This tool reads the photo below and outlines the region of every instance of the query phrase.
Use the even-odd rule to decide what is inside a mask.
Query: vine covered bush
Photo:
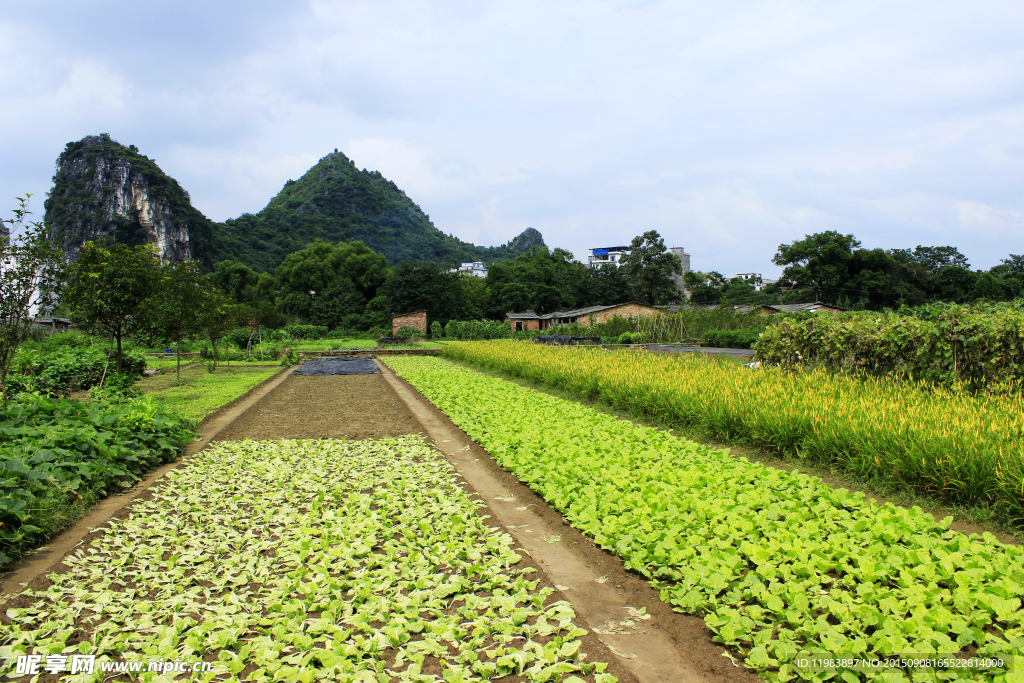
[[[786,319],[766,329],[754,346],[759,361],[783,367],[818,366],[837,371],[860,371],[875,374],[900,374],[942,385],[994,390],[1019,387],[1024,375],[1024,310],[1017,304],[975,305],[940,304],[879,314],[850,313],[833,315],[820,314],[800,320]]]

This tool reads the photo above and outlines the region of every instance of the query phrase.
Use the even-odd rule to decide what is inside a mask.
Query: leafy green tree
[[[577,296],[585,268],[579,263],[574,261],[570,252],[557,248],[551,251],[546,247],[538,247],[512,261],[506,261],[493,264],[489,269],[487,279],[489,294],[489,314],[492,318],[501,319],[509,312],[522,312],[531,310],[538,314],[544,314],[559,310],[570,309],[577,305]]]
[[[298,316],[310,323],[336,328],[349,315],[361,316],[368,301],[376,296],[378,288],[386,281],[388,273],[386,259],[359,242],[331,244],[318,239],[304,249],[288,255],[276,271],[276,282],[278,289],[278,305],[285,314]]]
[[[0,223],[0,278],[0,392],[3,408],[7,407],[7,371],[19,346],[27,337],[31,328],[33,310],[47,310],[55,304],[60,293],[63,271],[60,251],[49,242],[47,228],[40,222],[27,222],[29,195],[17,198],[20,207],[14,210],[14,219],[9,224],[11,228],[4,228],[4,222]]]
[[[144,329],[149,321],[149,301],[157,283],[159,262],[153,248],[146,245],[131,247],[121,244],[112,244],[108,250],[88,241],[81,250],[78,260],[69,268],[67,284],[63,302],[69,310],[73,321],[83,327],[97,330],[111,337],[116,344],[116,371],[120,373],[122,366],[122,339],[133,331]]]
[[[580,280],[579,291],[577,298],[577,305],[581,307],[600,305],[610,305],[628,302],[632,297],[632,291],[624,270],[612,264],[604,264],[598,268],[586,268]]]
[[[691,270],[683,274],[684,285],[690,294],[689,301],[695,305],[708,305],[717,304],[721,298],[728,284],[724,276],[716,271],[704,272]]]
[[[217,287],[213,286],[205,289],[206,296],[202,308],[199,326],[210,342],[213,352],[212,368],[216,369],[219,342],[239,325],[242,305],[235,303]],[[230,365],[230,357],[228,356],[227,361]]]
[[[428,263],[418,263],[402,262],[392,269],[388,279],[379,291],[388,299],[390,314],[399,314],[422,310],[427,311],[428,320],[443,321],[471,318],[480,313],[467,297],[467,292],[476,292],[472,289],[476,285],[468,280],[481,280],[473,276],[450,272]]]
[[[1010,259],[1001,259],[1001,264],[1007,266],[1009,272],[1024,273],[1024,255],[1018,255],[1010,254]]]
[[[216,286],[236,303],[249,303],[257,297],[257,287],[260,281],[260,274],[256,272],[247,265],[231,260],[226,260],[216,264],[210,276],[212,283]]]
[[[964,268],[970,267],[966,257],[953,246],[938,246],[926,247],[919,245],[912,251],[908,249],[896,249],[889,251],[896,259],[909,263],[918,264],[928,271],[933,273],[949,266],[956,266]]]
[[[854,251],[862,244],[851,234],[843,235],[835,231],[827,231],[807,236],[802,240],[780,245],[777,253],[773,258],[773,263],[785,267],[783,274],[784,279],[798,286],[811,288],[817,297],[828,302],[835,303],[852,280],[851,268],[854,257]]]
[[[159,269],[156,291],[150,302],[155,328],[166,335],[176,343],[176,381],[180,382],[180,342],[182,338],[201,332],[204,308],[210,297],[209,291],[212,286],[204,276],[199,261],[189,260],[164,266]]]
[[[630,246],[630,252],[621,259],[620,265],[631,287],[634,297],[638,302],[653,305],[667,304],[679,301],[680,293],[670,275],[681,273],[682,266],[679,257],[667,251],[662,238],[656,230],[650,230],[633,239]]]

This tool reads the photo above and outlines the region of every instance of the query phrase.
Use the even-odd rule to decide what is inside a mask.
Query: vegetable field
[[[98,539],[65,561],[71,571],[50,576],[50,588],[23,595],[22,606],[7,611],[10,622],[0,628],[7,656],[22,653],[81,653],[98,655],[98,661],[152,659],[214,662],[212,672],[196,674],[192,680],[359,681],[480,681],[518,674],[531,681],[614,683],[603,664],[586,661],[572,609],[532,579],[506,533],[487,527],[474,502],[453,481],[451,466],[417,436],[375,441],[257,441],[221,442],[169,476],[171,480]]]
[[[535,380],[586,398],[597,398],[615,406],[663,418],[674,424],[698,427],[723,441],[739,438],[766,449],[834,465],[858,477],[892,479],[947,504],[989,507],[1010,524],[1024,525],[1024,395],[976,395],[893,378],[860,378],[825,371],[791,372],[765,367],[755,370],[719,362],[699,354],[668,356],[634,352],[610,352],[591,349],[548,347],[516,342],[467,343],[445,349],[445,357]]]
[[[1010,683],[1021,680],[1020,670],[944,671],[929,669],[818,673],[795,666],[800,653],[860,656],[950,654],[1009,657],[1024,654],[1024,550],[1000,544],[991,535],[966,537],[918,510],[878,504],[800,473],[771,469],[645,426],[636,426],[574,402],[556,398],[434,358],[396,356],[385,361],[490,452],[498,462],[537,491],[577,527],[649,579],[664,599],[681,612],[703,615],[716,640],[732,648],[768,680],[822,680],[838,674],[837,680],[943,680],[964,677]],[[539,349],[545,355],[529,356],[536,347],[503,345],[493,358],[507,356],[506,366],[566,384],[656,408],[668,405],[667,392],[695,387],[682,364],[671,380],[644,386],[632,372],[620,384],[595,370],[597,357],[623,371],[645,369],[640,355],[595,356],[595,364],[571,363],[581,350]],[[461,345],[459,351],[481,360],[493,346]],[[716,392],[728,396],[742,387],[735,382]],[[710,397],[703,411],[711,413],[716,405]],[[800,394],[786,393],[799,406]]]

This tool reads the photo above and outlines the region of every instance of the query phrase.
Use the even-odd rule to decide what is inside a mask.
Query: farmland
[[[834,489],[802,473],[771,469],[645,426],[633,425],[574,402],[555,398],[433,358],[387,358],[387,363],[492,454],[501,465],[527,483],[577,527],[651,581],[666,601],[682,612],[701,615],[716,637],[769,680],[822,679],[822,674],[795,667],[798,653],[885,655],[913,653],[1007,655],[1024,651],[1024,555],[1020,547],[1000,545],[991,535],[965,537],[919,510],[872,503],[862,495]],[[457,352],[482,358],[489,348],[510,367],[515,363],[564,387],[588,387],[591,392],[644,402],[654,410],[668,403],[663,393],[687,380],[681,372],[653,388],[612,381],[578,360],[580,349],[520,349],[505,344],[459,345]],[[865,674],[844,670],[841,679],[854,682],[866,675],[888,680],[906,680],[904,671]],[[942,679],[956,674],[921,669],[912,673],[913,680]],[[969,674],[982,680],[1012,681],[1016,675],[989,671]],[[605,364],[640,362],[631,354],[598,356]],[[727,384],[717,392],[728,395],[748,387]],[[718,380],[727,381],[730,368],[723,364]],[[722,411],[718,418],[727,426],[732,418]],[[530,359],[530,350],[547,354]],[[945,401],[957,409],[956,396]],[[800,395],[788,394],[799,405]]]
[[[9,655],[25,652],[96,654],[99,661],[153,659],[213,662],[213,670],[193,680],[326,680],[345,681],[416,680],[478,681],[519,674],[532,681],[615,683],[603,664],[585,660],[570,604],[550,599],[552,588],[542,588],[513,549],[510,536],[485,524],[474,502],[454,482],[450,465],[417,436],[354,442],[318,440],[220,442],[171,474],[167,482],[100,537],[65,561],[68,572],[50,575],[50,586],[23,594],[7,612],[2,631]]]
[[[682,426],[692,426],[723,441],[740,439],[764,449],[832,466],[862,479],[885,478],[949,505],[984,506],[1009,525],[1024,523],[1024,401],[1020,394],[972,394],[890,377],[867,379],[824,371],[788,372],[773,368],[752,370],[694,354],[673,356],[540,346],[513,342],[465,343],[445,349],[446,357],[536,381],[583,398],[593,398]]]

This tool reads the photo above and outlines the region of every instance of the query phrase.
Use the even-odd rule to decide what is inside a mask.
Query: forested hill
[[[377,171],[360,170],[341,152],[329,153],[297,181],[289,181],[262,211],[214,224],[191,205],[188,192],[133,146],[124,147],[105,134],[69,143],[58,159],[54,183],[46,203],[46,219],[54,239],[73,260],[84,241],[105,239],[132,244],[147,242],[156,243],[167,261],[196,257],[208,267],[229,258],[261,271],[273,271],[287,255],[301,249],[318,238],[332,242],[359,240],[394,263],[405,261],[427,261],[442,265],[478,260],[489,264],[518,256],[544,244],[541,234],[530,227],[507,244],[497,247],[479,247],[442,233],[406,194]]]
[[[222,256],[243,262],[258,270],[268,270],[281,262],[286,255],[304,247],[317,238],[332,242],[358,240],[385,257],[392,264],[404,261],[428,261],[447,264],[477,260],[487,263],[512,258],[544,244],[541,234],[530,227],[507,244],[497,247],[479,247],[446,235],[434,226],[427,215],[403,191],[377,171],[360,170],[342,153],[336,150],[322,159],[297,181],[289,181],[262,211],[226,221],[225,225],[230,237],[229,248],[235,251]]]

